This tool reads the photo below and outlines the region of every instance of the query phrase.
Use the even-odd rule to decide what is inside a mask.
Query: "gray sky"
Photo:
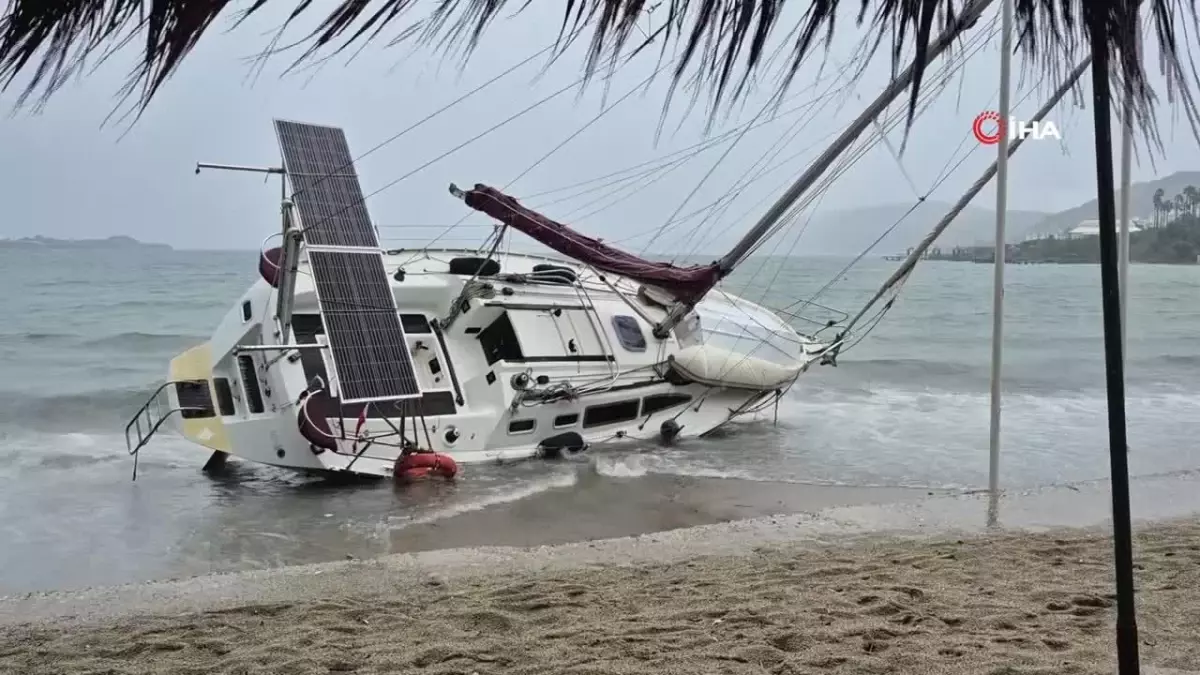
[[[549,44],[558,29],[559,15],[529,13],[496,24],[462,71],[423,48],[374,46],[346,66],[344,55],[317,71],[279,77],[291,57],[278,57],[253,81],[248,61],[280,17],[265,16],[235,32],[209,34],[128,134],[119,123],[101,128],[131,60],[118,57],[91,76],[66,86],[40,115],[24,110],[0,121],[0,236],[102,237],[118,233],[188,248],[253,248],[277,229],[278,185],[253,175],[209,172],[193,176],[195,161],[266,165],[280,161],[270,120],[279,117],[345,127],[356,156]],[[654,137],[668,82],[667,67],[647,92],[634,94],[508,188],[549,215],[613,242],[640,235],[626,245],[637,252],[674,212],[730,144],[698,155],[649,187],[591,216],[587,213],[614,201],[605,190],[549,204],[571,192],[534,195],[597,177],[682,149],[701,140],[705,115],[701,106],[687,115],[687,93],[678,94],[657,147]],[[368,208],[388,239],[424,240],[469,212],[445,192],[448,183],[506,185],[603,110],[606,83],[595,80],[579,97],[574,89],[369,199]],[[853,92],[778,119],[746,135],[679,213],[688,213],[724,195],[762,156],[792,137],[775,161],[799,154],[746,190],[721,219],[700,229],[683,225],[658,237],[651,250],[668,251],[699,247],[699,239],[744,231],[789,178],[794,177],[887,81],[886,54],[880,54]],[[544,56],[359,162],[365,192],[371,193],[576,79],[581,63],[576,50],[538,77]],[[996,107],[999,40],[991,40],[917,123],[902,162],[920,192],[927,190],[950,161],[977,144],[969,139],[971,121],[979,111]],[[1072,207],[1095,196],[1090,111],[1066,104],[1053,115],[1065,139],[1028,144],[1012,162],[1010,208],[1054,211]],[[819,204],[822,211],[888,203],[911,203],[915,194],[888,149],[880,144],[847,170]],[[846,83],[834,75],[858,40],[845,21],[820,81],[817,61],[802,69],[781,109],[794,108]],[[1196,143],[1182,125],[1163,125],[1167,156],[1135,167],[1135,181],[1200,167]],[[996,156],[993,147],[979,148],[930,198],[953,201]],[[656,52],[623,67],[607,88],[611,104],[654,71]],[[487,221],[476,214],[443,242],[477,244]],[[1030,117],[1047,91],[1045,85],[1014,108],[1017,119]],[[766,89],[742,106],[739,120],[750,121],[766,100]],[[995,201],[990,189],[975,204],[989,208]],[[9,109],[15,97],[9,92],[0,103]],[[430,225],[420,231],[389,226]],[[899,129],[889,136],[899,146]]]

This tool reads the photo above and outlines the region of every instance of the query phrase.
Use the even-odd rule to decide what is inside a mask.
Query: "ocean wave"
[[[987,365],[960,363],[941,359],[931,360],[912,358],[896,358],[854,359],[849,356],[838,365],[850,370],[886,371],[892,373],[900,373],[909,374],[916,372],[927,375],[950,376],[970,374],[977,372]]]
[[[181,348],[203,342],[206,338],[198,336],[185,334],[162,334],[133,331],[87,340],[81,346],[102,348],[113,347],[118,347],[125,350],[134,351],[177,348]]]
[[[0,392],[0,425],[42,431],[121,430],[129,419],[140,407],[154,390],[155,385],[147,385],[143,387],[103,389],[77,393],[42,396],[31,396],[9,391]]]
[[[123,351],[149,351],[181,349],[203,342],[206,337],[189,334],[175,333],[152,333],[136,331],[101,336],[53,332],[33,332],[0,334],[0,343],[12,346],[34,345],[45,347],[100,349],[109,349],[116,348]]]
[[[22,344],[44,344],[49,346],[58,344],[67,343],[79,337],[63,333],[41,332],[28,332],[26,333],[8,333],[0,334],[0,343],[17,345]]]

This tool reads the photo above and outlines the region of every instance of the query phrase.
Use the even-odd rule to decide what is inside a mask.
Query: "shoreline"
[[[246,605],[279,602],[306,602],[329,596],[358,596],[387,593],[405,585],[493,575],[533,574],[630,565],[669,565],[705,557],[750,555],[762,548],[782,547],[797,551],[831,550],[878,542],[926,541],[950,537],[972,538],[989,532],[986,527],[987,496],[977,494],[929,497],[920,501],[839,506],[813,512],[754,518],[618,538],[522,548],[508,547],[474,547],[430,550],[357,560],[340,561],[67,591],[48,591],[0,597],[0,628],[26,623],[87,622],[119,617],[221,610]],[[1047,531],[1092,533],[1109,527],[1107,482],[1099,481],[1087,485],[1037,490],[1005,496],[1000,505],[1002,530],[994,536],[1022,536]],[[1140,531],[1156,522],[1178,523],[1200,511],[1200,472],[1137,479],[1131,485],[1135,524]]]
[[[269,593],[237,598],[227,579],[202,578],[187,582],[210,602],[186,608],[167,598],[149,614],[129,606],[103,621],[27,623],[0,627],[0,663],[26,675],[71,675],[101,672],[159,675],[212,672],[265,673],[419,673],[496,675],[500,673],[608,675],[717,672],[739,675],[799,675],[817,672],[1024,675],[1113,673],[1114,663],[1111,539],[1095,529],[973,534],[964,538],[882,535],[825,542],[778,542],[735,552],[668,559],[531,567],[493,550],[490,569],[452,565],[441,575],[388,561],[319,565],[291,571],[282,585],[253,580]],[[1200,643],[1193,638],[1200,615],[1200,524],[1195,518],[1136,528],[1141,656],[1147,673],[1184,673],[1200,668]]]

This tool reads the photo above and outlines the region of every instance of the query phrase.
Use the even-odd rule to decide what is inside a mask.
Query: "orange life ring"
[[[441,477],[448,480],[455,477],[458,470],[456,462],[449,455],[431,452],[417,452],[405,455],[397,459],[393,473],[397,479],[411,480],[429,477]]]

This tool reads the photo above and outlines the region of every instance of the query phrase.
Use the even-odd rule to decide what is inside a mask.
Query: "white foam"
[[[829,397],[800,387],[781,404],[780,416],[801,456],[811,456],[811,465],[821,467],[831,477],[856,482],[866,478],[881,483],[921,481],[978,485],[986,484],[990,401],[987,394],[878,389],[866,395]],[[1107,474],[1107,404],[1102,392],[1071,395],[1004,394],[1002,414],[1002,471],[1005,481],[1030,486],[1079,481]],[[1185,421],[1200,418],[1200,397],[1193,394],[1165,393],[1133,393],[1126,404],[1133,471],[1142,474],[1176,471],[1200,465],[1200,452],[1193,443],[1194,427]]]
[[[575,486],[579,480],[575,470],[543,479],[536,479],[512,489],[508,489],[473,500],[435,510],[415,518],[408,519],[404,522],[405,526],[424,524],[471,512],[478,511],[501,504],[519,501],[550,490]]]
[[[595,471],[602,476],[619,478],[638,477],[647,475],[650,471],[647,466],[646,455],[627,455],[625,456],[594,456],[592,464]]]

